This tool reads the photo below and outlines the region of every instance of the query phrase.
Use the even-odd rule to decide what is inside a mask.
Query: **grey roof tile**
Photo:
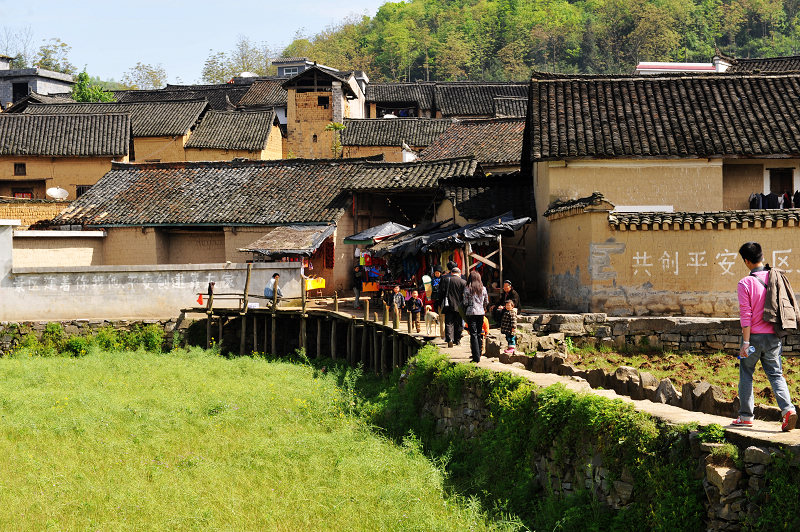
[[[146,102],[157,102],[183,100],[207,100],[211,108],[217,110],[229,110],[234,108],[248,91],[248,86],[229,84],[218,84],[216,85],[167,85],[165,89],[145,90],[128,90],[114,91],[115,99],[121,103]]]
[[[265,148],[275,120],[275,113],[270,109],[263,111],[208,111],[187,141],[185,148],[211,148],[237,150],[259,151]]]
[[[474,157],[483,165],[487,166],[491,164],[507,164],[514,165],[519,164],[522,151],[522,145],[525,122],[524,118],[498,118],[496,119],[476,119],[457,121],[422,152],[420,158],[424,160],[431,160],[456,157]]]
[[[436,83],[434,90],[434,99],[437,112],[441,112],[443,117],[463,116],[480,116],[491,117],[495,115],[494,99],[498,97],[507,97],[528,98],[528,84],[515,82],[452,82],[450,83]]]
[[[92,157],[99,156],[116,157],[128,155],[131,135],[131,123],[127,114],[78,114],[38,115],[0,113],[0,155],[26,155],[64,157]]]
[[[282,85],[283,79],[275,79],[271,80],[262,80],[256,81],[250,85],[248,90],[244,96],[239,100],[238,105],[243,107],[254,106],[262,106],[267,107],[287,105],[288,94]]]
[[[130,115],[131,125],[134,137],[180,136],[185,134],[191,129],[208,106],[207,100],[188,100],[182,101],[122,103],[97,103],[31,104],[25,109],[24,114],[84,114],[125,113]]]
[[[494,100],[495,117],[503,118],[504,117],[525,117],[527,109],[527,97],[495,97]]]
[[[343,124],[347,127],[341,132],[341,141],[343,146],[400,146],[403,141],[413,147],[424,147],[429,145],[450,126],[454,123],[449,119],[405,118],[389,118],[387,119],[345,119]]]
[[[531,81],[530,118],[526,133],[528,140],[524,152],[528,161],[555,160],[569,158],[692,157],[800,155],[800,128],[795,126],[800,120],[800,74],[748,75],[736,74],[633,76],[559,76],[541,74]]]
[[[523,176],[519,171],[507,174],[494,174],[489,176],[474,178],[452,178],[442,181],[442,186],[445,191],[445,196],[453,199],[456,207],[461,215],[470,220],[480,220],[511,211],[515,217],[535,217],[535,209],[532,182],[530,178]]]

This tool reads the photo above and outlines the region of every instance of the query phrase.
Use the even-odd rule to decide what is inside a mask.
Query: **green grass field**
[[[427,530],[479,530],[515,527],[509,523],[492,523],[475,502],[445,495],[442,473],[413,444],[398,446],[376,434],[348,412],[349,406],[332,377],[321,376],[307,366],[249,358],[227,359],[198,350],[159,355],[141,352],[95,353],[79,358],[14,357],[0,360],[0,529],[5,530]]]

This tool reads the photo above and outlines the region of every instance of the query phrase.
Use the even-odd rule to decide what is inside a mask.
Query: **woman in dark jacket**
[[[495,323],[500,323],[505,309],[505,302],[509,300],[513,301],[514,307],[519,313],[520,305],[520,299],[518,293],[513,288],[510,280],[505,280],[502,289],[499,300],[496,305],[492,307],[492,316]]]
[[[469,330],[470,340],[471,357],[473,362],[479,362],[481,356],[483,323],[485,315],[485,311],[488,306],[488,296],[486,288],[484,287],[479,273],[473,270],[469,275],[468,281],[463,293],[463,299],[467,325]]]

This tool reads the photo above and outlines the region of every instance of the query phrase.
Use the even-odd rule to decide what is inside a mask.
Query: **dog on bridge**
[[[431,305],[425,305],[425,317],[426,333],[430,336],[432,329],[437,335],[439,331],[439,315],[433,311]]]

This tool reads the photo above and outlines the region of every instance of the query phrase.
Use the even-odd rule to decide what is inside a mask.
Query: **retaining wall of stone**
[[[736,448],[742,465],[738,468],[730,457],[713,451],[724,444],[701,443],[697,432],[688,433],[691,455],[684,458],[696,462],[695,478],[701,479],[706,496],[704,503],[707,514],[707,530],[741,530],[745,520],[757,518],[766,483],[765,476],[774,456],[782,455],[784,449],[753,446],[743,443]],[[554,446],[547,452],[533,457],[532,463],[536,470],[540,487],[548,486],[556,493],[567,495],[580,490],[589,490],[600,501],[615,509],[621,509],[629,504],[637,487],[634,479],[628,470],[609,472],[610,465],[604,464],[602,442],[591,442],[576,456],[568,458]],[[437,435],[456,434],[467,439],[476,438],[483,432],[494,427],[494,422],[490,417],[483,390],[466,387],[457,401],[452,401],[445,389],[429,395],[422,408],[423,414],[434,417]]]

